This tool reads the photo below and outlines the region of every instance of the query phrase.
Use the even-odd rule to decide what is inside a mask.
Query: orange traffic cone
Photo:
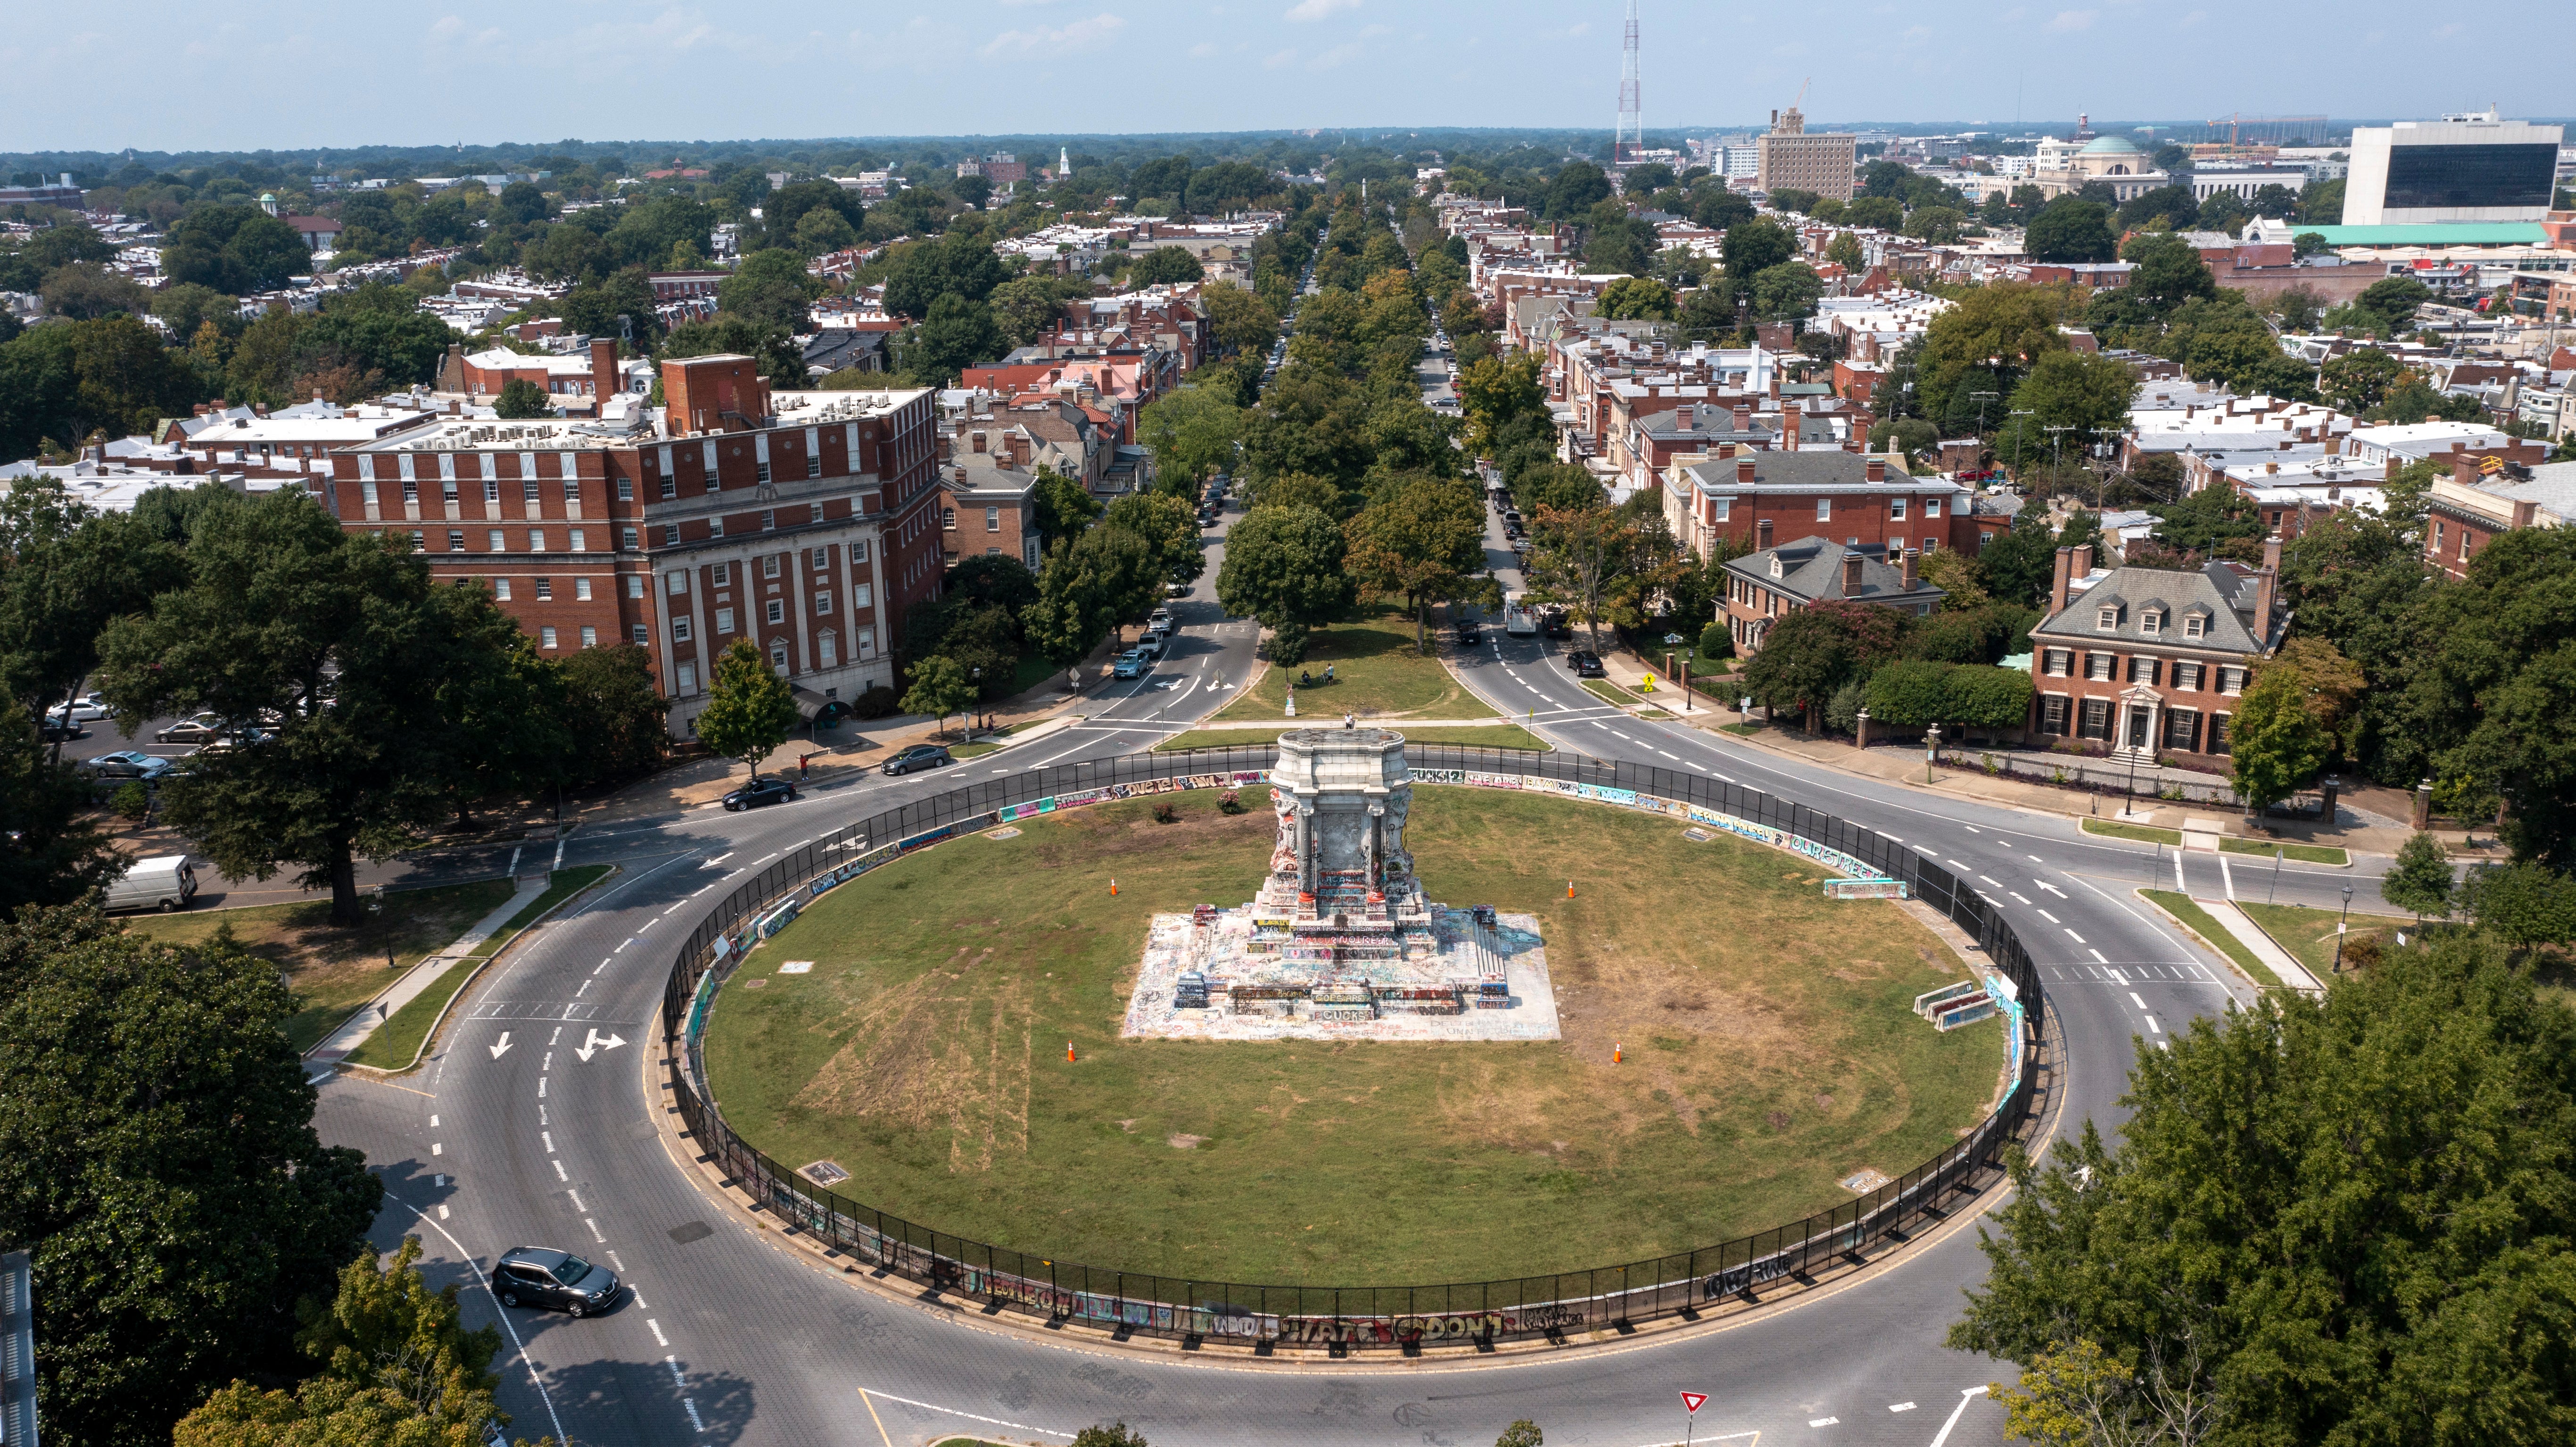
[[[1566,896],[1569,900],[1575,897],[1574,885],[1573,881],[1569,880],[1567,886]]]
[[[1068,1041],[1067,1050],[1067,1058],[1068,1062],[1074,1062],[1076,1058],[1073,1042]]]
[[[1118,894],[1117,883],[1113,877],[1110,883],[1109,893],[1114,897]]]
[[[1623,1051],[1621,1045],[1614,1043],[1614,1063],[1620,1063],[1623,1058]]]

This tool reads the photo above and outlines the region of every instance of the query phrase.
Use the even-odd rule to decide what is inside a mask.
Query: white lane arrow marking
[[[628,1042],[613,1033],[605,1038],[601,1037],[594,1028],[587,1032],[585,1044],[574,1052],[585,1064],[598,1052],[619,1047]]]
[[[501,1035],[498,1043],[489,1047],[492,1056],[496,1061],[511,1048],[510,1037],[510,1032],[505,1031]]]

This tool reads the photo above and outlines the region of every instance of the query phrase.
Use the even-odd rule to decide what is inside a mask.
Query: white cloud
[[[1219,53],[1219,47],[1211,42],[1202,42],[1191,47],[1187,53],[1190,57],[1198,59],[1208,59]]]
[[[2196,28],[2207,20],[2207,12],[2203,10],[2192,10],[2182,17],[2179,23],[2180,27],[2187,29]]]
[[[1292,47],[1274,52],[1263,60],[1262,64],[1264,69],[1278,69],[1294,63],[1299,52]]]
[[[1008,30],[997,35],[980,52],[987,56],[1095,48],[1113,39],[1125,29],[1126,23],[1121,17],[1105,12],[1061,27],[1042,27]]]
[[[1572,26],[1565,32],[1569,37],[1580,36],[1589,32],[1590,28],[1589,22],[1581,22]]]
[[[1291,21],[1307,22],[1323,20],[1336,13],[1358,7],[1362,0],[1301,0],[1284,14]]]
[[[2043,28],[2050,33],[2074,33],[2090,30],[2099,13],[2092,10],[2065,10],[2057,13]]]
[[[1359,38],[1363,40],[1393,34],[1393,27],[1382,24],[1372,24],[1362,28],[1359,33]]]
[[[1336,68],[1359,58],[1365,53],[1364,47],[1356,43],[1344,43],[1318,55],[1307,65],[1310,70],[1321,71]]]

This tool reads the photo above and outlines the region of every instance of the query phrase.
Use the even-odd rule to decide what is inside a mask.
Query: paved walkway
[[[2195,901],[2262,961],[2284,984],[2309,993],[2323,993],[2323,985],[2232,901],[2204,899]]]
[[[1919,749],[1886,747],[1860,749],[1841,739],[1807,736],[1791,727],[1766,727],[1733,736],[1752,746],[1852,775],[1931,792],[2072,817],[2118,818],[2123,799],[1984,773],[1974,760],[1985,749],[1944,746],[1943,759],[1927,785],[1925,761]],[[2333,827],[2271,820],[2263,832],[2250,828],[2240,813],[2200,804],[2178,804],[2141,797],[2139,822],[2179,830],[2187,818],[2219,818],[2230,835],[2343,847],[2355,854],[2393,855],[2414,831],[2379,820],[2379,815],[2339,810],[2348,820]],[[1714,731],[1740,722],[1730,679],[1713,689],[1722,704],[1712,708],[1710,692],[1694,686],[1694,710],[1680,713],[1680,695],[1657,670],[1655,691],[1639,694],[1686,725]],[[1613,682],[1635,691],[1643,683],[1644,671],[1632,654],[1618,653],[1603,657]],[[2467,845],[2468,835],[2438,830],[2435,836],[2460,858],[2492,857],[2493,851]],[[2202,783],[2206,776],[2175,773],[2175,777]]]
[[[423,959],[308,1053],[308,1075],[317,1079],[328,1074],[397,1011],[435,984],[449,968],[475,951],[548,888],[549,875],[543,872],[514,879],[514,893],[444,949]]]

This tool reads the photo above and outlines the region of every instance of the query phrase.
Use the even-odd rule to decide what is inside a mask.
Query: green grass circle
[[[1992,1102],[2003,1060],[1994,1022],[1939,1035],[1910,1011],[1914,996],[1968,974],[1939,938],[1893,902],[1825,900],[1817,865],[1727,836],[1687,842],[1675,820],[1533,793],[1419,787],[1407,837],[1431,899],[1532,913],[1542,921],[1564,1038],[1520,1043],[1122,1041],[1117,1034],[1151,914],[1249,899],[1271,844],[1267,801],[1226,817],[1210,790],[1165,796],[1182,818],[1157,825],[1143,800],[1041,817],[1007,841],[972,835],[886,866],[831,892],[749,956],[713,1006],[704,1050],[711,1087],[731,1127],[789,1168],[828,1159],[849,1172],[843,1197],[938,1230],[1097,1267],[1251,1284],[1423,1285],[1582,1269],[1711,1245],[1852,1199],[1839,1182],[1864,1169],[1898,1175],[1950,1145]]]

